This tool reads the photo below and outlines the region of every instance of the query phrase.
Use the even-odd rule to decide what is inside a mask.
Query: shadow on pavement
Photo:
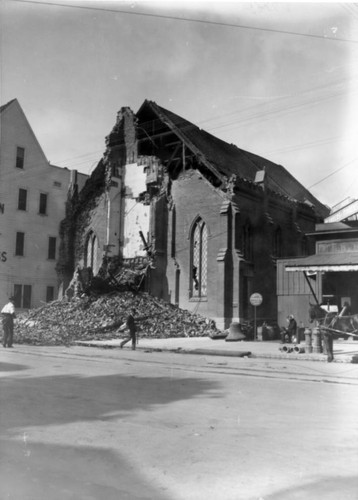
[[[296,485],[292,487],[264,497],[267,500],[316,500],[320,499],[329,500],[354,500],[358,498],[358,476],[332,477],[330,476],[311,483],[307,483],[300,486]]]
[[[29,369],[29,367],[25,365],[10,363],[0,362],[0,373],[2,372],[15,371],[19,371]]]
[[[146,479],[142,478],[136,470],[110,450],[93,447],[81,447],[54,445],[34,443],[27,444],[22,441],[14,441],[0,440],[1,451],[0,468],[0,498],[4,499],[25,500],[151,500],[170,500],[159,486],[150,485]]]
[[[41,436],[41,427],[82,422],[90,424],[86,432],[96,434],[97,425],[104,422],[120,421],[142,410],[150,411],[177,401],[199,398],[205,393],[219,399],[219,383],[187,377],[146,377],[123,375],[83,376],[70,374],[61,376],[8,378],[1,394],[1,416],[0,497],[19,500],[154,500],[169,500],[171,496],[158,484],[152,484],[143,474],[124,459],[120,452],[116,453],[109,448],[76,445],[76,433],[73,434],[74,444],[62,445],[58,428],[54,437],[59,443],[47,443],[29,440],[23,430],[37,425]],[[115,439],[121,443],[120,425]],[[150,464],[143,464],[143,469],[147,468]],[[47,428],[46,435],[50,435]]]
[[[1,420],[2,434],[22,427],[55,425],[81,421],[86,422],[113,420],[127,417],[138,410],[149,410],[178,401],[199,397],[204,393],[214,398],[221,398],[223,393],[219,391],[220,384],[213,381],[201,380],[188,377],[181,378],[169,377],[144,377],[121,375],[89,376],[85,377],[76,375],[60,376],[34,377],[6,380],[7,384],[1,395],[2,416]]]

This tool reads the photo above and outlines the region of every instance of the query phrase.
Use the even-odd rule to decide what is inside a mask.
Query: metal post
[[[256,306],[252,306],[254,307],[254,341],[258,340],[257,339],[256,323]]]

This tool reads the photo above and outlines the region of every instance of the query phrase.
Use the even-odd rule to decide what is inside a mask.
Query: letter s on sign
[[[2,262],[6,262],[7,260],[7,252],[3,252],[0,254],[1,260]]]

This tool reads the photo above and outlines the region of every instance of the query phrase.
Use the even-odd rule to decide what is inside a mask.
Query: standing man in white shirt
[[[10,297],[9,302],[5,305],[1,311],[2,318],[3,332],[3,347],[13,348],[13,336],[14,322],[15,314],[14,297]]]

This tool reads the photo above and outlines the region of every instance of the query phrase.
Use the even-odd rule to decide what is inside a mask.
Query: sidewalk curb
[[[257,359],[271,359],[288,361],[293,360],[298,361],[327,362],[327,357],[325,354],[287,353],[253,353],[250,351],[233,351],[205,348],[194,348],[190,349],[178,347],[173,348],[163,347],[137,346],[135,350],[139,350],[149,352],[170,352],[180,354],[209,355],[213,356],[234,357]],[[119,345],[110,345],[102,343],[96,343],[92,341],[77,341],[75,345],[87,347],[95,347],[103,349],[119,349]],[[340,355],[340,358],[335,357],[331,363],[337,363],[358,364],[358,356]],[[125,351],[132,350],[128,346],[122,349]]]
[[[167,351],[185,354],[208,355],[218,356],[235,357],[251,357],[252,353],[249,351],[239,351],[233,352],[222,350],[214,350],[202,348],[190,349],[180,348],[170,349],[162,348],[161,351]],[[152,350],[150,347],[145,350]]]

